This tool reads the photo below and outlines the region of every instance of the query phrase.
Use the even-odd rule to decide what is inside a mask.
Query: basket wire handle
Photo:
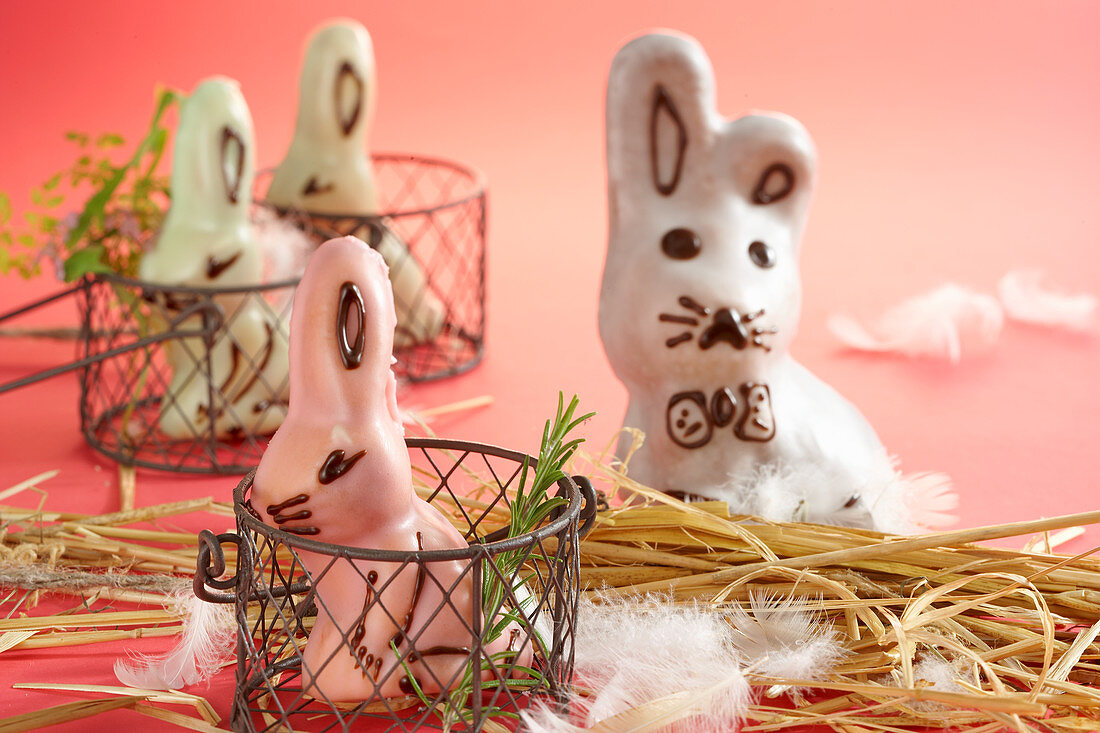
[[[571,478],[580,490],[584,498],[584,503],[580,517],[582,523],[578,529],[578,538],[583,538],[591,530],[594,525],[599,507],[598,497],[593,485],[589,479],[582,475],[575,475]]]
[[[168,329],[136,340],[130,343],[53,367],[4,383],[0,383],[0,394],[101,362],[129,352],[135,351],[166,340],[194,337],[206,338],[217,332],[224,320],[224,314],[219,306],[211,302],[192,304],[170,321]],[[98,282],[90,276],[83,279],[76,285],[0,315],[0,322],[31,312],[82,291],[90,291]],[[181,324],[188,318],[199,313],[204,314],[204,326],[199,329],[181,329]],[[85,348],[89,339],[88,324],[86,319],[81,328],[81,339],[85,341]]]
[[[198,534],[199,546],[193,585],[194,594],[201,600],[212,603],[235,603],[236,593],[211,592],[208,588],[213,588],[219,591],[233,589],[237,586],[240,569],[251,567],[248,545],[241,536],[233,532],[216,535],[209,530],[204,529]],[[226,571],[225,555],[221,547],[222,542],[233,542],[238,548],[238,573],[229,578],[219,579]]]

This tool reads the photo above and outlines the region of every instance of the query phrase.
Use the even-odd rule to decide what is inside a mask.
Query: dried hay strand
[[[630,480],[622,464],[609,459],[607,450],[593,458],[582,458],[572,471],[589,476],[607,496],[625,496],[624,504],[601,511],[581,547],[580,581],[588,597],[669,595],[678,602],[703,604],[724,615],[762,591],[774,597],[792,598],[836,630],[847,654],[827,679],[814,681],[746,675],[757,693],[743,731],[777,731],[798,726],[820,725],[836,731],[905,731],[947,727],[962,731],[1100,731],[1100,562],[1091,551],[1072,557],[1051,553],[1049,533],[1100,523],[1100,512],[902,538],[842,527],[776,522],[729,514],[720,502],[685,503]],[[818,690],[817,703],[789,708],[770,701],[791,687]],[[976,542],[1038,533],[1024,551],[993,549]],[[948,670],[950,679],[926,679],[929,660]]]
[[[761,590],[777,598],[793,598],[836,631],[847,653],[824,680],[781,679],[748,672],[755,694],[743,731],[779,731],[812,724],[839,731],[907,731],[944,728],[973,732],[1006,730],[1100,731],[1100,562],[1091,551],[1070,557],[1052,552],[1060,539],[1081,533],[1079,527],[1100,522],[1100,512],[910,537],[894,537],[860,529],[767,521],[729,514],[722,502],[684,503],[630,480],[624,464],[610,458],[610,446],[594,456],[577,454],[569,472],[589,476],[605,496],[626,497],[625,504],[603,508],[581,546],[579,576],[584,594],[638,597],[654,592],[730,614]],[[189,579],[197,558],[194,534],[131,526],[200,511],[230,518],[233,507],[207,498],[95,516],[0,506],[0,615],[0,652],[180,632],[180,619],[163,607],[174,586]],[[0,721],[0,731],[75,719],[119,705],[196,730],[217,729],[199,702],[193,716],[159,706],[173,702],[147,689],[70,686],[87,694],[110,695]],[[438,504],[461,528],[464,512],[486,510],[490,483],[470,469],[471,492],[465,496],[440,495]],[[81,603],[60,613],[19,618],[45,593],[75,595]],[[497,502],[483,524],[484,532],[508,524],[508,506]],[[1022,551],[992,548],[978,542],[1033,535]],[[787,690],[801,687],[815,690],[809,702],[793,706],[781,699]],[[45,474],[0,493],[2,500],[50,478]],[[432,490],[432,475],[418,474],[417,491],[426,497]],[[138,610],[103,609],[103,603],[133,603]],[[927,673],[932,663],[949,672],[946,680]],[[294,633],[297,648],[304,644],[309,624]],[[276,555],[269,561],[292,568],[292,558]],[[225,546],[229,573],[235,566],[235,554]]]
[[[0,501],[29,489],[43,496],[36,509],[0,505],[0,655],[19,650],[61,647],[178,634],[183,630],[182,619],[169,610],[173,593],[189,586],[197,559],[197,539],[193,533],[131,527],[197,512],[232,518],[232,506],[205,498],[170,503],[93,516],[44,510],[46,494],[37,486],[57,474],[52,470],[0,491]],[[105,696],[61,704],[0,720],[0,731],[32,730],[123,708],[193,730],[216,731],[220,718],[205,699],[185,693],[92,685],[20,684],[16,688],[77,692]],[[45,595],[78,597],[79,604],[48,614],[39,604]],[[181,704],[194,707],[195,716],[160,706]],[[116,603],[132,604],[133,609],[117,610]],[[62,604],[55,599],[47,605],[52,609]]]

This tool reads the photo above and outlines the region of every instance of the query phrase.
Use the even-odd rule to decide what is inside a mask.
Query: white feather
[[[896,461],[884,451],[867,465],[859,469],[829,459],[809,446],[797,462],[762,464],[750,475],[735,482],[731,487],[736,498],[730,505],[734,513],[753,515],[779,522],[809,522],[831,525],[867,528],[891,534],[907,534],[948,525],[955,521],[951,511],[957,507],[957,497],[947,476],[937,473],[903,475],[897,468]]]
[[[586,721],[582,728],[542,710],[523,714],[530,730],[545,733],[589,729],[606,731],[636,729],[638,710],[644,708],[647,722],[660,721],[663,730],[722,731],[733,729],[744,714],[749,692],[727,622],[721,614],[696,605],[677,605],[668,598],[656,596],[625,600],[612,595],[599,595],[597,601],[581,600],[575,638],[575,683],[594,691],[593,697],[574,697],[572,710]]]
[[[251,222],[253,235],[260,248],[264,265],[264,282],[277,282],[301,278],[310,255],[316,248],[316,243],[302,229],[291,222],[279,216],[271,209],[261,206],[254,206],[251,213]]]
[[[845,656],[846,652],[832,626],[818,620],[804,602],[793,597],[777,599],[763,592],[750,594],[749,608],[734,607],[730,621],[733,629],[733,643],[752,671],[767,677],[803,680],[821,680],[830,675],[837,662]],[[803,689],[797,688],[780,690],[799,698]]]
[[[914,687],[953,693],[964,693],[969,692],[959,681],[975,686],[978,680],[973,668],[963,658],[952,662],[936,654],[925,654],[918,658],[913,667]],[[907,703],[916,710],[931,712],[948,709],[945,705],[931,701],[915,701]],[[900,673],[895,671],[894,676],[889,679],[892,684],[899,687],[903,684]]]
[[[866,327],[850,316],[835,313],[827,321],[827,326],[841,342],[853,349],[878,352],[895,352],[911,356],[922,356],[944,359],[957,364],[963,352],[980,351],[990,348],[998,339],[1003,326],[1004,314],[996,298],[952,283],[948,283],[927,293],[913,297],[891,308]]]
[[[1092,294],[1068,294],[1046,289],[1041,284],[1041,272],[1034,270],[1009,271],[998,283],[998,294],[1008,317],[1017,321],[1077,331],[1089,330],[1094,325],[1098,299]]]
[[[207,603],[197,598],[188,590],[177,593],[174,612],[182,618],[184,628],[177,646],[165,654],[151,656],[131,654],[131,661],[117,660],[114,666],[115,676],[124,685],[144,689],[174,690],[206,680],[234,655],[233,643],[236,630],[232,605]]]

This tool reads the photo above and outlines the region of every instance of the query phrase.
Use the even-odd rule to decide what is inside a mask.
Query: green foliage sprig
[[[510,507],[511,513],[507,537],[518,537],[532,532],[558,508],[568,504],[568,498],[549,495],[550,488],[566,476],[564,468],[584,439],[568,437],[582,423],[594,416],[595,412],[575,417],[580,402],[576,394],[566,406],[563,393],[559,393],[555,417],[545,423],[537,463],[532,474],[529,460],[524,461],[518,482],[518,489]],[[513,623],[537,638],[539,634],[528,618],[537,609],[538,599],[526,589],[528,579],[521,576],[526,563],[544,558],[533,547],[504,552],[484,561],[482,576],[482,613],[487,622],[482,635],[482,645],[486,646],[499,639]],[[482,681],[482,673],[510,663],[519,652],[504,651],[490,655],[490,660],[472,659],[468,662],[458,683],[444,698],[443,706],[431,709],[447,732],[456,724],[473,724],[474,716],[470,703],[473,696],[501,684],[497,678]],[[519,690],[537,689],[543,682],[542,673],[534,668],[515,665],[515,669],[525,676],[503,680],[508,687]],[[433,703],[419,687],[407,664],[402,660],[402,665],[415,693],[426,706]],[[490,706],[481,710],[488,717],[519,718],[517,713]],[[545,652],[550,652],[545,640],[538,639]]]
[[[55,174],[30,192],[33,210],[25,212],[21,222],[13,218],[10,195],[0,191],[0,274],[15,272],[27,278],[40,274],[42,257],[54,259],[62,265],[63,277],[69,283],[88,273],[113,272],[129,276],[136,276],[139,259],[149,235],[159,227],[169,200],[168,178],[157,170],[166,148],[170,131],[164,122],[167,112],[179,103],[181,95],[172,89],[163,89],[158,92],[154,113],[148,130],[128,159],[117,165],[112,156],[126,144],[121,135],[110,133],[93,136],[79,132],[68,132],[65,137],[77,147],[78,157],[72,166]],[[89,189],[91,193],[80,210],[66,215],[61,213],[65,201]]]

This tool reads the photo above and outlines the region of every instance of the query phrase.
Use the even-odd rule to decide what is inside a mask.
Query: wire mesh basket
[[[109,274],[89,275],[73,287],[0,317],[0,322],[69,296],[76,298],[80,321],[76,360],[0,386],[0,393],[69,371],[78,371],[80,425],[87,443],[97,451],[124,464],[191,473],[244,474],[258,463],[270,434],[280,422],[288,388],[286,370],[270,368],[287,343],[289,311],[296,281],[235,288],[199,288],[166,286]]]
[[[592,486],[584,477],[560,480],[557,494],[568,501],[530,533],[506,539],[507,510],[514,498],[523,464],[536,462],[529,456],[491,446],[456,441],[407,438],[420,494],[448,516],[470,544],[467,548],[413,552],[374,550],[329,544],[279,530],[262,522],[250,505],[252,473],[234,491],[237,533],[202,532],[194,592],[206,601],[235,604],[237,627],[236,689],[231,724],[235,731],[421,730],[481,730],[489,720],[514,730],[517,712],[536,701],[560,709],[572,676],[574,623],[576,619],[580,537],[591,527],[597,506]],[[310,629],[324,617],[337,621],[316,588],[330,575],[352,574],[367,591],[358,617],[341,627],[334,652],[313,669],[302,652]],[[469,643],[443,648],[424,640],[433,622],[441,615],[457,615],[458,587],[469,587],[472,599],[481,600],[486,590],[503,590],[496,605],[474,602],[465,620]],[[370,681],[365,701],[353,703],[331,700],[324,687],[309,685],[335,657],[355,658],[354,674]],[[398,629],[389,649],[367,656],[361,644],[368,617]],[[404,574],[416,577],[416,599],[422,588],[436,588],[441,598],[437,605],[411,603],[393,580]],[[492,653],[490,631],[504,614],[518,620],[507,636],[508,653]],[[416,663],[438,653],[452,655],[452,664],[442,673]],[[224,579],[227,561],[220,544],[236,544],[236,575]],[[392,675],[400,675],[403,698],[379,694]],[[410,617],[425,606],[424,625],[410,632]],[[462,689],[463,676],[482,681]],[[312,573],[303,558],[313,554]]]
[[[272,207],[316,239],[318,244],[332,237],[356,235],[382,253],[390,268],[398,320],[394,355],[396,376],[416,382],[459,374],[478,364],[484,354],[486,253],[486,192],[483,177],[474,170],[446,160],[403,154],[378,154],[372,157],[381,213],[374,215],[323,214]]]

